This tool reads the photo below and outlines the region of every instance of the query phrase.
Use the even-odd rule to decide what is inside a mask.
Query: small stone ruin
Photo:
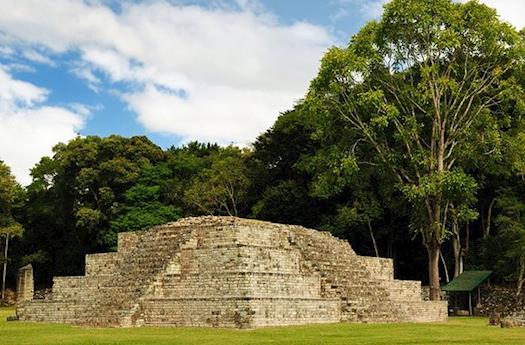
[[[32,299],[32,269],[25,267],[18,287],[22,297],[17,307],[18,319],[23,320],[102,326],[129,327],[136,326],[175,326],[247,328],[315,323],[352,322],[439,322],[447,319],[447,302],[421,300],[421,282],[394,280],[392,259],[357,256],[347,241],[335,238],[331,234],[301,227],[228,217],[187,218],[146,231],[118,233],[118,252],[86,255],[85,276],[55,277],[51,296],[45,300]]]

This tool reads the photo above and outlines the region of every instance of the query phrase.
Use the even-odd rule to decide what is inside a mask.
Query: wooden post
[[[472,294],[470,290],[469,295],[469,313],[471,317],[473,315],[472,306]]]

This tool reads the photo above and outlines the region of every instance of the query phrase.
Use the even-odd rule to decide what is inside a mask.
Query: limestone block
[[[30,264],[19,269],[17,277],[17,303],[27,302],[33,300],[34,291],[33,270],[32,265]]]

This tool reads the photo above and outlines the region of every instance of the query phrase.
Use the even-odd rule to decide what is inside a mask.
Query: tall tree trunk
[[[4,261],[3,265],[2,284],[1,299],[4,300],[5,294],[5,285],[6,281],[7,263],[8,251],[9,241],[9,233],[8,235],[7,233],[5,242]]]
[[[428,268],[430,291],[430,299],[436,301],[441,299],[439,264],[441,249],[441,244],[440,239],[443,226],[446,222],[446,219],[441,219],[442,212],[441,214],[442,207],[441,203],[442,199],[442,195],[438,193],[438,196],[433,200],[429,209],[430,212],[429,217],[430,220],[429,225],[429,230],[427,234],[426,245],[428,256]],[[447,212],[445,206],[445,214]]]
[[[440,256],[441,260],[444,270],[445,275],[445,279],[447,283],[450,281],[448,270],[447,264],[445,259],[441,251],[440,252]]]
[[[519,296],[521,294],[522,288],[525,282],[525,257],[522,257],[520,261],[520,269],[517,282],[517,293],[515,293]]]
[[[435,301],[440,300],[440,295],[441,290],[440,285],[439,264],[440,252],[440,245],[435,241],[433,241],[427,245],[428,259],[428,270],[429,274],[430,296],[430,300]]]
[[[492,199],[487,212],[487,217],[484,229],[483,230],[483,238],[487,238],[490,234],[491,224],[492,213],[493,209],[496,199],[494,198]]]
[[[463,247],[462,245],[460,260],[460,274],[464,272],[464,261],[469,251],[470,245],[470,227],[468,223],[465,226],[465,239]]]
[[[369,230],[373,245],[376,257],[379,257],[379,254],[377,245],[373,230],[371,224],[370,220],[367,221],[367,222]]]
[[[452,246],[454,258],[454,278],[461,274],[463,270],[463,254],[461,242],[460,229],[458,223],[454,222],[452,225]]]
[[[437,301],[441,299],[440,277],[439,268],[439,262],[441,250],[441,244],[442,232],[446,223],[447,210],[448,206],[443,207],[443,193],[439,192],[435,197],[427,201],[427,206],[429,213],[429,232],[427,236],[428,268],[430,291],[430,300]],[[444,162],[445,156],[445,122],[443,122],[439,110],[439,106],[436,109],[436,118],[437,122],[435,122],[437,133],[437,152],[435,152],[437,164],[433,172],[441,173],[445,171],[445,166]]]

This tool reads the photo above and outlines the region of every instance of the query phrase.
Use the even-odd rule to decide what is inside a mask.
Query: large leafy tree
[[[158,185],[145,175],[148,170],[166,160],[165,152],[145,137],[136,137],[126,138],[118,136],[111,136],[104,138],[90,136],[83,138],[76,138],[65,144],[59,144],[54,147],[53,157],[44,157],[38,165],[32,170],[33,182],[28,188],[28,200],[24,222],[27,229],[26,237],[24,241],[26,257],[22,261],[32,261],[38,266],[37,272],[42,273],[48,278],[53,274],[77,274],[82,272],[83,253],[105,251],[115,245],[117,231],[136,229],[123,229],[122,226],[129,224],[125,219],[131,219],[137,212],[134,207],[143,207],[148,202],[155,204],[160,196],[148,195],[139,200],[134,199],[132,187],[138,184],[155,189]],[[163,214],[163,221],[172,216],[179,218],[171,209]],[[115,226],[116,221],[120,227]]]
[[[173,174],[166,163],[160,163],[153,166],[147,167],[142,171],[137,183],[124,192],[124,198],[122,211],[118,217],[111,222],[111,228],[116,232],[139,230],[148,228],[155,225],[162,224],[181,218],[182,212],[181,208],[174,205],[170,192],[173,181]]]
[[[477,215],[470,209],[478,185],[466,171],[464,163],[478,155],[490,156],[494,160],[500,159],[501,132],[509,123],[508,115],[504,110],[506,104],[517,102],[523,95],[512,72],[522,67],[523,39],[513,27],[500,21],[494,10],[475,1],[460,4],[447,0],[394,0],[386,5],[382,19],[368,24],[354,37],[346,48],[332,48],[323,59],[319,74],[311,85],[306,101],[340,134],[336,136],[328,130],[320,131],[327,141],[332,141],[340,149],[334,157],[343,171],[342,176],[347,175],[365,165],[379,165],[396,177],[399,188],[412,205],[412,228],[420,235],[428,253],[428,264],[431,298],[438,299],[440,290],[439,259],[442,244],[450,234],[451,225],[456,221],[467,222]]]
[[[293,223],[316,228],[320,227],[322,220],[322,216],[328,209],[326,201],[311,195],[310,190],[312,175],[300,166],[301,161],[315,154],[319,148],[319,144],[312,137],[315,130],[315,117],[302,106],[298,105],[291,111],[281,114],[270,130],[259,136],[253,145],[255,150],[249,160],[251,185],[248,196],[252,205],[251,216],[260,219],[283,223]]]
[[[9,244],[10,238],[21,236],[23,231],[21,224],[16,221],[13,216],[13,207],[16,201],[17,195],[21,194],[21,189],[11,172],[9,167],[4,162],[0,161],[0,237],[4,239],[3,254],[2,286],[1,289],[1,299],[4,299],[4,295],[7,269]]]
[[[231,216],[238,216],[242,210],[250,181],[247,176],[246,158],[249,154],[249,150],[242,150],[234,146],[230,146],[220,150],[209,157],[210,163],[209,167],[202,170],[192,181],[192,183],[185,193],[186,202],[196,208],[198,213],[211,214],[225,214]]]
[[[346,174],[339,161],[333,158],[340,154],[339,148],[331,146],[328,139],[318,134],[327,125],[326,133],[340,138],[339,126],[332,126],[321,118],[305,104],[301,103],[292,110],[281,114],[271,129],[259,136],[254,145],[254,152],[249,161],[251,185],[249,193],[253,217],[283,223],[292,223],[330,231],[339,237],[348,239],[354,245],[354,249],[363,255],[385,255],[396,258],[398,273],[412,279],[420,279],[419,270],[413,268],[420,266],[419,248],[408,251],[404,249],[410,241],[410,235],[406,229],[406,205],[392,186],[391,178],[375,166],[369,166],[360,170],[358,174]]]

